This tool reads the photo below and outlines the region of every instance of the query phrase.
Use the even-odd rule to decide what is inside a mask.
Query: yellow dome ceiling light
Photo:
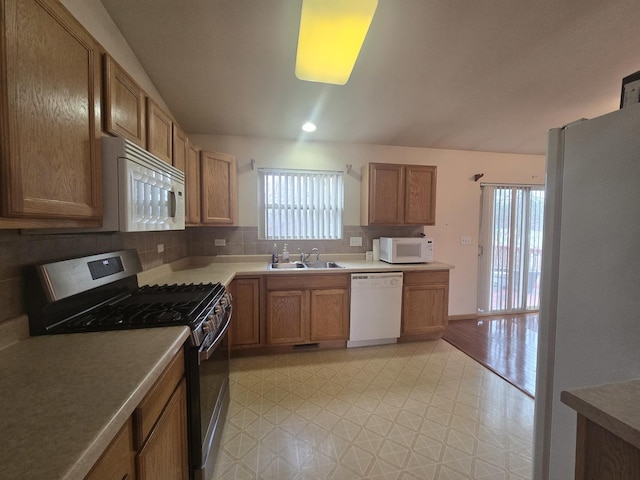
[[[379,0],[303,0],[298,43],[295,74],[298,79],[316,82],[343,85],[348,81],[377,7]]]

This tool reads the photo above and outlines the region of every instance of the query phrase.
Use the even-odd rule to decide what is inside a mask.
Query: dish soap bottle
[[[277,245],[278,244],[274,243],[272,253],[272,257],[271,261],[273,264],[277,264],[279,260],[278,255],[278,250]]]
[[[282,257],[282,262],[285,263],[289,263],[290,259],[289,257],[289,253],[287,249],[287,244],[285,243],[283,248]]]

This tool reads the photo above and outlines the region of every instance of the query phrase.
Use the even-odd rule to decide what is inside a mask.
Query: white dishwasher
[[[400,334],[403,276],[403,272],[391,272],[387,273],[351,274],[350,328],[350,332],[347,347],[356,347],[392,343],[396,343]]]

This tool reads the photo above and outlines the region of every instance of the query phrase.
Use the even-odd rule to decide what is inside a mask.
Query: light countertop
[[[418,264],[391,264],[380,261],[366,261],[357,254],[326,254],[321,256],[321,260],[335,261],[344,267],[331,269],[294,269],[268,270],[270,255],[192,257],[186,258],[145,271],[138,274],[139,284],[144,285],[148,284],[199,283],[219,282],[228,286],[236,275],[264,275],[298,274],[341,273],[374,272],[442,270],[454,269],[453,265],[437,262]]]
[[[188,327],[167,327],[151,329],[31,337],[0,350],[0,478],[38,480],[83,479],[189,336]]]
[[[622,382],[584,388],[571,391],[562,391],[561,396],[562,402],[569,406],[585,417],[632,445],[640,450],[640,410],[638,406],[640,399],[640,380]]]

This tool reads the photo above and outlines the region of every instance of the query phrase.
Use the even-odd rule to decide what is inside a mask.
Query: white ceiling
[[[381,0],[351,78],[345,87],[299,81],[294,74],[297,35],[301,0],[101,0],[184,131],[194,134],[240,135],[290,139],[305,138],[313,140],[501,152],[544,154],[547,130],[584,117],[593,117],[618,109],[622,78],[640,69],[640,0]],[[317,132],[303,136],[300,127],[309,118],[318,124]]]

